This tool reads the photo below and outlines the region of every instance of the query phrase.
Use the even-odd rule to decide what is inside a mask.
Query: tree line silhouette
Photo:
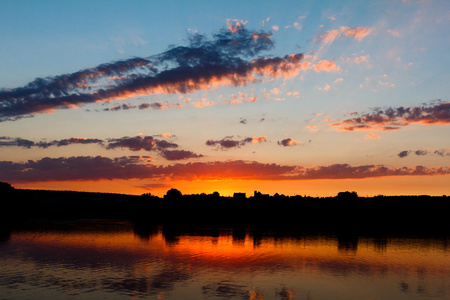
[[[141,224],[216,224],[238,226],[256,226],[272,228],[302,228],[302,230],[328,230],[380,232],[394,228],[404,231],[413,231],[440,232],[447,231],[447,220],[446,205],[449,201],[447,196],[389,196],[359,197],[356,192],[340,192],[334,197],[288,196],[276,193],[272,196],[255,191],[253,195],[248,197],[243,193],[235,193],[233,197],[220,196],[219,192],[183,195],[178,189],[169,189],[163,198],[147,193],[136,195],[65,191],[53,191],[16,189],[6,183],[0,183],[2,220],[39,219],[109,218],[131,219]]]

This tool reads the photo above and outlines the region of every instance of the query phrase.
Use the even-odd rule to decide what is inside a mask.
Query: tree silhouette
[[[178,190],[174,188],[171,188],[173,189],[168,190],[164,198],[171,199],[178,199],[182,197],[182,193]]]
[[[3,198],[5,199],[11,196],[13,192],[14,188],[9,184],[4,182],[0,182],[0,192],[1,198]]]
[[[347,191],[343,192],[339,192],[336,197],[338,198],[345,199],[354,199],[358,198],[358,196],[356,192],[355,191],[349,192],[350,191]]]

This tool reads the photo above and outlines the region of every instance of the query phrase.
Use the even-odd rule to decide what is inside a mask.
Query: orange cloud
[[[342,26],[339,30],[335,29],[327,31],[323,33],[317,35],[313,40],[315,41],[319,41],[324,45],[329,45],[333,43],[334,41],[342,36],[347,36],[352,37],[358,40],[359,41],[371,33],[371,29],[366,27],[360,27],[352,28],[344,26]]]
[[[239,23],[239,21],[235,19],[227,19],[227,27],[232,33],[236,33],[243,29],[244,25],[248,23],[248,21],[243,21],[242,19]]]
[[[214,105],[214,102],[213,101],[209,101],[205,98],[201,98],[201,99],[195,102],[191,102],[191,104],[192,106],[201,108],[207,106]]]
[[[319,39],[325,44],[329,44],[333,43],[336,38],[340,35],[340,32],[337,30],[329,30],[331,31],[326,31],[326,32],[317,36],[316,37],[314,40],[318,40]]]
[[[370,133],[364,138],[367,139],[381,139],[379,138],[381,137],[376,134]]]
[[[328,72],[335,71],[339,71],[341,70],[340,66],[337,66],[334,61],[322,60],[318,63],[313,65],[312,67],[315,71],[319,72],[324,71]]]
[[[368,55],[364,55],[360,56],[351,58],[347,58],[346,62],[351,63],[360,64],[364,62],[368,62],[370,56]]]
[[[265,142],[267,138],[265,137],[267,136],[255,137],[257,136],[253,137],[252,138],[252,143],[260,143]]]
[[[330,85],[327,84],[323,87],[319,87],[319,90],[323,90],[326,91],[330,89]]]
[[[372,30],[366,27],[361,27],[351,28],[343,26],[342,28],[341,26],[341,31],[343,35],[348,36],[354,37],[355,39],[359,40],[359,41],[365,37],[370,34],[371,31]]]
[[[170,133],[163,133],[158,136],[163,137],[165,137],[169,138],[173,136],[175,136]]]
[[[313,125],[308,125],[310,126],[306,126],[306,128],[312,131],[318,131],[317,126]]]

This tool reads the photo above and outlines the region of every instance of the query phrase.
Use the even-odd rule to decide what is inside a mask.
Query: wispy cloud
[[[149,164],[147,157],[132,156],[115,158],[83,156],[76,157],[44,158],[38,160],[29,160],[25,162],[0,161],[0,180],[13,183],[18,182],[74,181],[109,180],[121,179],[190,180],[213,180],[228,179],[251,180],[298,180],[321,179],[355,179],[392,176],[416,176],[449,175],[450,171],[449,167],[436,167],[430,168],[421,166],[411,167],[392,168],[378,165],[369,165],[353,166],[346,164],[335,164],[327,166],[308,167],[300,166],[292,166],[244,161],[240,160],[236,161],[192,162],[184,164],[175,164],[166,166]]]
[[[367,27],[356,27],[352,28],[343,26],[338,29],[329,30],[319,34],[314,38],[314,41],[319,41],[323,44],[329,44],[333,43],[336,39],[344,37],[351,37],[356,39],[360,41],[371,33],[371,29]]]
[[[198,90],[211,88],[225,85],[238,86],[257,82],[266,77],[274,78],[295,76],[300,70],[306,68],[302,64],[303,54],[299,53],[278,57],[264,58],[259,53],[273,48],[272,32],[247,30],[242,23],[228,23],[228,28],[216,32],[211,38],[195,33],[191,35],[187,46],[179,46],[157,55],[145,58],[136,58],[104,64],[69,74],[39,78],[22,87],[0,91],[0,121],[14,120],[37,113],[47,113],[58,109],[78,107],[90,103],[123,99],[135,96],[155,94],[189,93]],[[150,108],[150,104],[139,108]],[[127,109],[124,105],[119,109]]]
[[[380,131],[397,130],[412,123],[418,123],[427,125],[440,124],[450,124],[450,102],[437,101],[436,103],[412,107],[403,107],[374,108],[371,113],[368,113],[358,116],[359,114],[355,112],[351,114],[357,116],[340,122],[331,124],[331,126],[337,127],[338,130],[353,131],[361,130]]]
[[[351,28],[343,26],[342,28],[341,26],[341,33],[345,36],[349,36],[354,38],[358,40],[359,41],[371,33],[371,29],[366,27],[361,27]]]

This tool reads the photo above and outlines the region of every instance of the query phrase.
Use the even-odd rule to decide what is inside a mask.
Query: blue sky
[[[342,190],[355,190],[362,194],[448,193],[450,151],[449,128],[449,48],[450,3],[446,1],[410,1],[160,1],[2,1],[0,5],[0,34],[3,44],[0,50],[0,105],[0,151],[4,168],[0,173],[0,180],[9,182],[18,187],[113,191],[139,194],[148,191],[161,195],[171,186],[187,193],[218,191],[226,195],[237,189],[249,192],[258,189],[271,193],[332,195]],[[155,71],[135,68],[121,74],[123,78],[103,75],[88,78],[88,87],[80,88],[84,81],[77,82],[79,89],[58,86],[62,75],[87,72],[101,65],[140,60],[159,68],[154,78],[168,71],[176,75],[177,66],[165,59],[180,48],[196,51],[216,41],[220,32],[233,40],[238,34],[251,40],[244,50],[253,55],[222,53],[223,58],[249,66],[270,61],[278,70],[274,73],[267,69],[254,70],[239,78],[229,75],[179,91],[180,84],[189,87],[189,81],[147,87],[132,95],[89,100],[97,91],[124,84]],[[56,102],[55,90],[46,98],[35,96],[45,94],[50,85],[31,94],[32,100],[17,96],[37,78],[43,78],[65,93],[77,96],[82,102]],[[175,168],[168,173],[134,174],[136,166]],[[66,163],[70,159],[91,161],[83,172]],[[193,62],[197,77],[200,67],[217,77],[206,59],[203,63]],[[96,166],[93,158],[102,156],[112,169]],[[117,168],[130,168],[129,175],[114,175]],[[190,38],[203,37],[201,44],[190,44]],[[301,55],[301,61],[291,62],[288,55]],[[126,162],[113,160],[121,157],[135,158]],[[280,68],[288,65],[289,74]],[[78,176],[63,176],[70,171]],[[218,55],[214,49],[204,52]],[[36,165],[25,165],[31,159]],[[246,167],[250,173],[240,174]],[[256,51],[259,44],[266,48]],[[196,168],[187,170],[194,163]]]

